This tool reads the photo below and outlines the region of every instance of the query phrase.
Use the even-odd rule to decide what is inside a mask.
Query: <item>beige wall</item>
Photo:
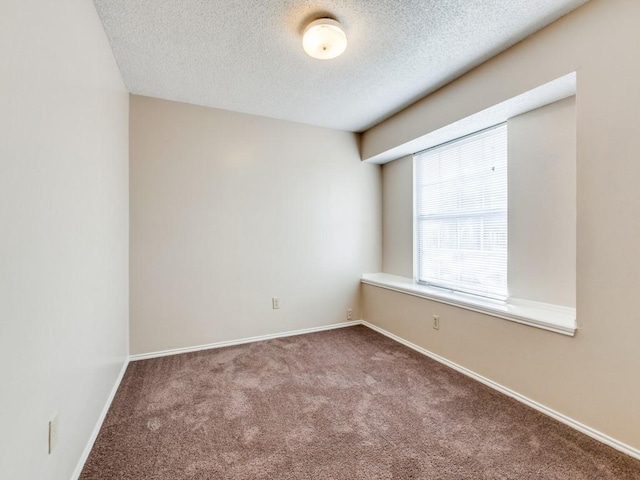
[[[640,283],[640,256],[637,249],[640,232],[640,197],[638,193],[640,138],[636,131],[640,122],[640,89],[636,88],[640,70],[637,54],[640,37],[636,19],[640,18],[640,2],[633,0],[594,0],[436,93],[364,134],[363,149],[383,150],[518,94],[576,69],[578,73],[577,106],[577,276],[576,297],[578,333],[572,338],[371,286],[363,287],[364,316],[367,320],[631,446],[640,449],[640,384],[637,380],[640,369],[640,317],[636,292]],[[432,314],[441,315],[441,328],[438,332],[428,326]]]
[[[353,308],[353,319],[360,319],[359,278],[362,272],[380,269],[380,166],[360,163],[357,136],[350,133],[132,95],[131,100],[131,272],[131,350],[133,354],[191,346],[338,323],[346,320],[346,308]],[[273,311],[270,298],[279,296],[282,308]]]
[[[559,305],[575,307],[576,283],[576,109],[575,96],[563,100],[515,117],[508,120],[508,149],[509,163],[508,170],[509,200],[508,241],[509,245],[508,276],[509,295],[513,297]]]
[[[0,257],[0,443],[0,478],[16,480],[70,480],[128,353],[128,97],[92,1],[86,0],[10,0],[2,2],[0,21]],[[56,410],[59,414],[59,443],[52,455],[47,454],[48,419]]]
[[[383,272],[406,277],[413,279],[413,156],[411,155],[382,165],[382,218],[383,226],[382,257],[383,261],[382,268]]]

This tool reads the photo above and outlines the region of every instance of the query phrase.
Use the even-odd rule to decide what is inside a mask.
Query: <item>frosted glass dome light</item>
[[[321,18],[310,23],[306,28],[303,35],[303,48],[308,55],[317,59],[332,59],[337,57],[343,53],[347,46],[347,38],[341,24],[335,20],[327,18]]]

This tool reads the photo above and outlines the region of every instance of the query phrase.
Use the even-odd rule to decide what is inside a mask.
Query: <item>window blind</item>
[[[508,200],[507,177],[507,124],[497,126],[415,154],[417,282],[462,292],[499,299],[507,298],[507,212]]]

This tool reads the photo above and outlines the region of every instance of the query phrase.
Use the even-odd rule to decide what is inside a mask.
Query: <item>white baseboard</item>
[[[100,414],[89,439],[81,456],[74,472],[72,475],[71,480],[78,480],[100,431],[109,409],[118,389],[123,378],[129,363],[129,359],[127,358],[124,363],[110,393]]]
[[[323,331],[353,326],[361,324],[361,320],[347,322],[329,325],[297,330],[265,335],[251,337],[235,340],[225,341],[195,346],[153,352],[134,355],[129,356],[129,361],[135,361],[198,351],[226,347],[267,340]]]
[[[362,320],[361,324],[406,346],[486,385],[533,408],[538,411],[551,417],[570,427],[571,427],[587,435],[592,438],[634,458],[640,459],[640,450],[628,445],[556,411],[529,398],[480,375],[447,359],[429,351],[379,327]]]

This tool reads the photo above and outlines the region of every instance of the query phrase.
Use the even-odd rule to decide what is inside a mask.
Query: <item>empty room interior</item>
[[[373,0],[369,1],[211,0],[1,0],[0,5],[0,388],[0,478],[4,480],[359,479],[640,479],[640,3],[636,0]]]

